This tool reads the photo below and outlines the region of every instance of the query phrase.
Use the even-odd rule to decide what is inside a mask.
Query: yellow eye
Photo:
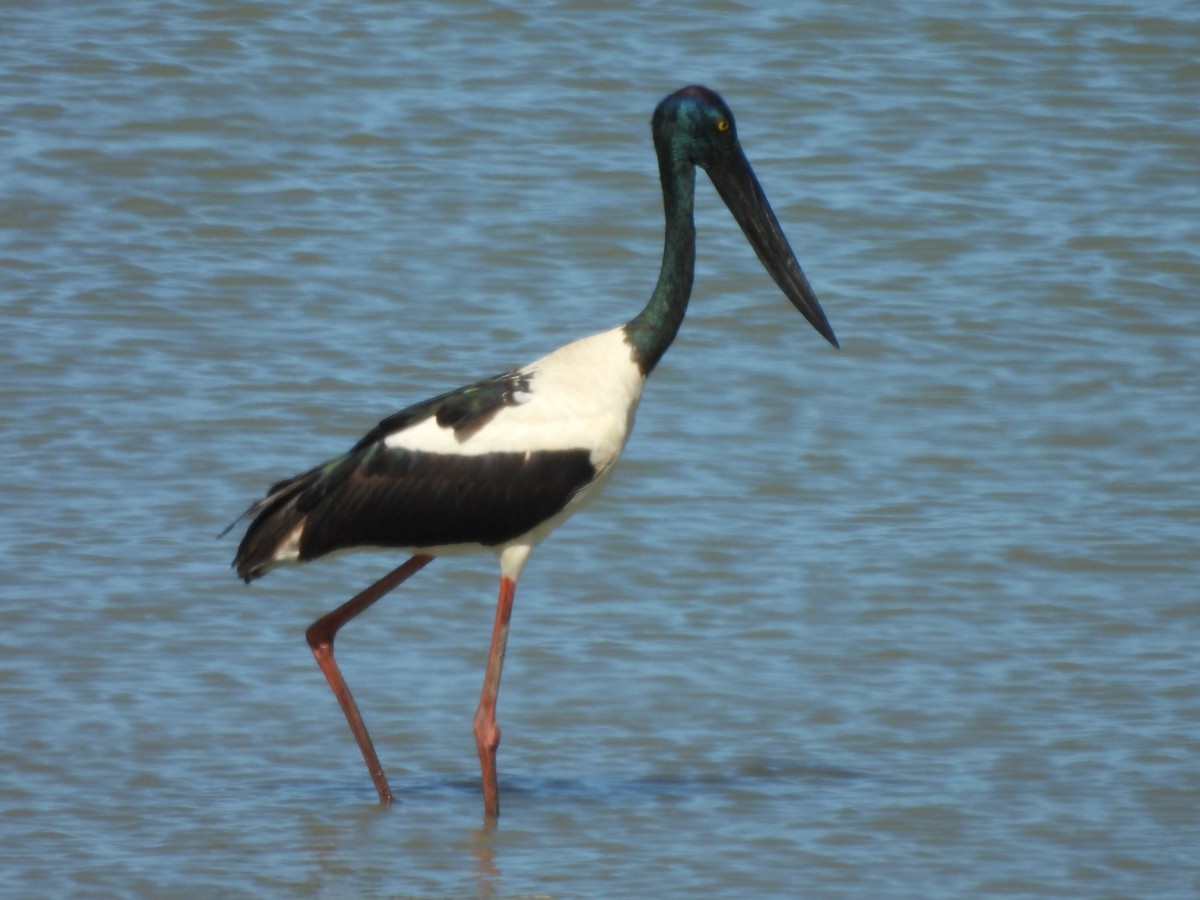
[[[725,119],[720,119],[716,124],[717,130],[721,132],[726,132],[730,130],[731,124],[729,120]]]

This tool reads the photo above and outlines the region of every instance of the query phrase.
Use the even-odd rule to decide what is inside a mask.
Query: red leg
[[[495,712],[505,654],[516,584],[513,578],[501,576],[496,615],[482,691],[474,719],[474,729],[480,761],[484,799],[485,816],[492,818],[499,816],[499,801],[496,770],[496,751],[500,742],[500,729],[497,723]]]
[[[307,630],[306,638],[316,660],[341,706],[361,751],[382,803],[387,805],[394,799],[360,713],[333,655],[333,642],[340,628],[430,562],[434,557],[426,555],[416,555],[336,609],[314,622]]]

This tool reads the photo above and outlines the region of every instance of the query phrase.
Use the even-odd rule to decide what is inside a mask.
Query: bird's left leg
[[[496,768],[496,753],[500,740],[500,729],[496,720],[496,706],[505,654],[516,583],[515,578],[506,574],[501,576],[497,609],[482,691],[474,719],[474,730],[480,760],[484,801],[485,817],[494,818],[499,815],[499,801]]]
[[[336,697],[345,715],[363,756],[382,803],[387,805],[394,799],[361,714],[333,656],[333,643],[338,630],[349,621],[360,614],[401,583],[432,561],[433,557],[428,555],[415,555],[393,571],[311,625],[307,631],[306,637],[314,656]]]

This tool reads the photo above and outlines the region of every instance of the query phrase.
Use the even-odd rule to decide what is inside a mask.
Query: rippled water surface
[[[9,896],[870,896],[1191,897],[1200,892],[1200,118],[1200,13],[1193,3],[585,3],[10,4],[0,36],[0,418],[4,428],[0,534],[7,571],[0,588],[0,893]],[[649,386],[627,454],[605,496],[540,547],[521,580],[500,708],[502,821],[483,829],[471,724],[493,612],[496,570],[490,558],[440,560],[343,632],[338,650],[401,802],[381,811],[345,724],[303,641],[307,623],[395,564],[388,553],[348,555],[243,586],[228,569],[235,541],[214,536],[270,482],[340,452],[389,411],[628,319],[650,293],[661,249],[661,205],[647,119],[661,95],[694,80],[720,90],[738,115],[741,138],[844,346],[828,348],[776,291],[702,175],[698,184],[699,265],[690,318]]]

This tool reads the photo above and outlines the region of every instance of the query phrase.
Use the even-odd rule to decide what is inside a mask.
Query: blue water
[[[215,4],[15,6],[0,32],[0,419],[4,429],[0,537],[8,572],[0,587],[0,894],[8,896],[792,897],[1191,897],[1200,893],[1200,378],[1200,64],[1200,13],[1190,3],[744,4]],[[520,583],[500,706],[502,820],[484,830],[471,725],[496,593],[492,559],[439,560],[342,633],[337,648],[400,802],[382,811],[342,718],[302,639],[305,626],[397,562],[383,552],[340,557],[243,586],[228,568],[236,543],[214,536],[271,482],[339,452],[394,409],[627,320],[650,293],[661,249],[661,208],[647,120],[661,95],[696,80],[724,93],[747,151],[844,347],[834,352],[778,294],[702,175],[698,184],[699,265],[690,317],[648,388],[632,441],[606,494],[537,550]]]

